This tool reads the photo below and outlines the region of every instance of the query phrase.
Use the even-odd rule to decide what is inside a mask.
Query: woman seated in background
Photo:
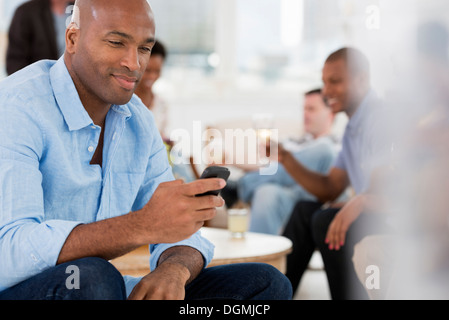
[[[182,179],[187,182],[190,182],[196,179],[189,164],[183,162],[179,164],[173,164],[170,154],[173,143],[170,139],[167,128],[168,124],[168,106],[167,102],[153,91],[153,86],[160,77],[162,73],[162,69],[167,56],[167,51],[164,45],[160,41],[156,41],[151,53],[151,56],[146,70],[138,86],[135,91],[136,94],[153,114],[160,133],[165,145],[166,145],[169,159],[172,166],[173,173],[176,179]]]
[[[156,42],[152,50],[150,60],[146,70],[135,92],[135,93],[142,101],[146,105],[148,109],[152,111],[157,125],[163,139],[165,143],[169,142],[167,135],[167,126],[168,106],[165,100],[153,92],[153,86],[160,77],[161,75],[163,66],[166,58],[167,52],[164,46],[161,42],[157,41]]]

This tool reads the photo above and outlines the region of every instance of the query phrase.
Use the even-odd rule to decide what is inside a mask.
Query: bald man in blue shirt
[[[151,8],[145,0],[124,1],[118,0],[77,0],[73,20],[66,32],[66,52],[58,61],[40,61],[17,72],[3,81],[0,86],[0,259],[0,299],[207,299],[222,298],[253,299],[291,299],[291,286],[285,276],[273,267],[263,264],[249,264],[205,268],[213,257],[213,245],[199,234],[201,226],[215,215],[216,208],[224,204],[223,198],[215,196],[194,197],[206,191],[221,189],[226,185],[222,179],[205,179],[186,184],[173,178],[166,151],[151,113],[133,93],[148,63],[155,40],[155,24]],[[150,265],[152,272],[142,278],[123,277],[108,261],[143,245],[150,245]],[[67,285],[67,270],[79,270],[80,284]]]

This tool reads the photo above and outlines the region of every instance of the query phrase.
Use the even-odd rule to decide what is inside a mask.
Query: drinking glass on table
[[[236,238],[240,238],[238,239],[244,238],[245,234],[248,229],[249,211],[247,208],[241,208],[237,209],[227,209],[228,221],[228,229],[231,233],[231,237]]]

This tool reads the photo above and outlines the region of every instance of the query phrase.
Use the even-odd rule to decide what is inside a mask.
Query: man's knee
[[[271,265],[262,263],[248,263],[244,265],[247,276],[242,276],[242,278],[250,278],[253,285],[254,295],[251,299],[274,300],[291,300],[293,293],[291,284],[287,277],[277,269]]]
[[[283,198],[285,192],[281,186],[274,184],[265,184],[258,187],[255,191],[252,200],[252,204],[256,203],[260,206],[261,205],[264,207],[270,207],[278,205],[279,201]]]
[[[221,299],[244,300],[290,300],[292,297],[292,287],[290,282],[286,276],[273,266],[263,263],[235,263],[215,266],[204,269],[198,277],[186,287],[186,300],[201,299]]]
[[[340,209],[335,209],[331,209],[319,210],[314,213],[311,220],[311,227],[315,242],[318,244],[323,243],[327,233],[330,224],[339,210]]]
[[[286,276],[273,266],[269,265],[264,265],[264,269],[260,270],[266,275],[267,283],[270,289],[273,293],[272,295],[273,299],[284,300],[291,300],[293,293],[292,286],[290,280]]]
[[[260,186],[256,189],[255,194],[254,196],[258,195],[267,198],[276,198],[283,194],[281,193],[283,192],[281,186],[275,184],[269,183]]]
[[[66,287],[71,291],[71,299],[96,300],[121,300],[126,299],[126,291],[123,277],[117,269],[110,263],[104,259],[93,257],[79,259],[67,264],[66,272],[68,275],[66,282]]]
[[[311,221],[314,214],[320,208],[321,204],[317,202],[309,201],[300,201],[295,204],[295,205],[292,211],[291,218],[291,219],[296,225],[300,225],[306,228],[310,228],[312,223]]]

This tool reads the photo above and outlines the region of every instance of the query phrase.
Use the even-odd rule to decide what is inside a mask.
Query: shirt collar
[[[112,105],[111,109],[117,113],[122,115],[125,119],[126,120],[128,120],[131,116],[132,114],[130,110],[129,109],[128,105]]]
[[[92,120],[82,104],[75,86],[66,66],[64,60],[64,56],[62,56],[50,70],[50,79],[56,101],[61,111],[70,131],[74,131],[79,130],[93,124]],[[125,119],[129,119],[131,117],[131,113],[127,105],[117,106],[119,105],[113,105],[111,109],[117,113],[121,114]]]

